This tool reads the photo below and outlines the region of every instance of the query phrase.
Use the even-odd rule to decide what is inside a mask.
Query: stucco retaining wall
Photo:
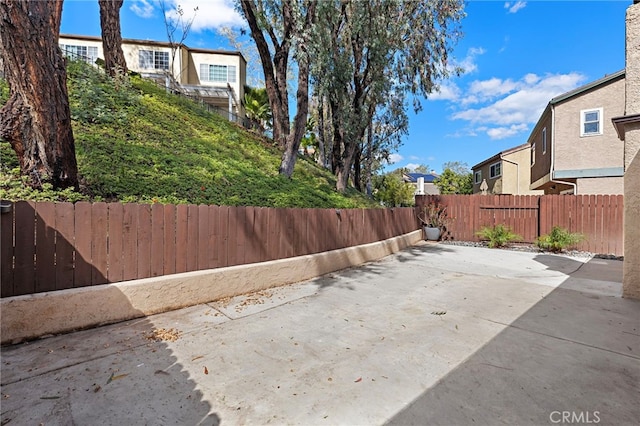
[[[383,241],[315,254],[259,263],[177,274],[104,285],[11,297],[0,300],[1,320],[1,344],[18,342],[24,340],[131,319],[218,300],[224,298],[307,280],[328,273],[379,259],[415,244],[423,238],[420,230]]]

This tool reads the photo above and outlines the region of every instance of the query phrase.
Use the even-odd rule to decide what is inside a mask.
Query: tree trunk
[[[373,128],[373,120],[371,120],[367,131],[367,154],[365,160],[366,161],[365,168],[365,184],[366,192],[367,196],[372,197],[372,169],[373,155],[372,150]]]
[[[293,173],[299,147],[305,132],[308,112],[308,97],[309,75],[309,69],[308,60],[303,61],[299,61],[297,99],[297,111],[294,119],[292,132],[288,135],[279,171],[279,173],[291,178]]]
[[[248,23],[260,57],[265,77],[265,84],[272,113],[273,127],[273,138],[280,147],[284,149],[289,133],[289,117],[287,83],[287,67],[289,55],[291,22],[286,22],[287,18],[291,19],[290,14],[285,13],[288,9],[283,6],[283,21],[282,41],[280,44],[275,38],[275,33],[271,38],[274,45],[274,53],[273,58],[262,30],[259,26],[255,3],[251,0],[241,0],[240,5],[244,16]]]
[[[102,41],[105,59],[105,70],[110,76],[115,77],[120,73],[127,73],[127,68],[125,58],[122,49],[122,42],[120,20],[120,10],[124,0],[99,0]]]
[[[309,107],[309,85],[310,59],[308,54],[305,50],[304,43],[300,43],[297,54],[298,72],[298,84],[296,96],[296,104],[297,110],[294,119],[292,132],[288,135],[284,152],[279,170],[279,173],[291,178],[293,173],[298,151],[301,141],[305,134]],[[309,3],[305,21],[305,28],[309,28],[315,19],[315,0]]]
[[[22,175],[30,177],[33,187],[41,188],[43,183],[51,183],[54,188],[78,187],[77,167],[67,91],[65,63],[58,45],[59,30],[62,8],[62,0],[37,1],[2,0],[0,4],[0,53],[4,62],[5,76],[10,89],[10,98],[0,111],[0,137],[9,142],[18,156]]]
[[[358,144],[354,158],[354,164],[353,168],[354,172],[353,179],[354,187],[360,192],[362,192],[361,171],[361,165],[362,151],[361,146],[362,145]]]
[[[320,97],[317,110],[318,110],[318,156],[316,162],[324,168],[327,164],[326,159],[326,146],[325,142],[326,138],[325,130],[324,107],[324,102],[323,97]]]

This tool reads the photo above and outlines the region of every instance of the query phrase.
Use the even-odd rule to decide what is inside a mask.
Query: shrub
[[[502,247],[506,246],[510,242],[520,240],[522,237],[512,232],[510,228],[502,224],[499,224],[492,227],[484,227],[479,231],[476,234],[482,239],[488,240],[489,247],[494,248]]]
[[[430,203],[422,207],[421,211],[418,214],[418,218],[424,226],[436,228],[443,230],[451,223],[452,219],[448,217],[447,212],[447,207],[439,204],[434,203]]]
[[[577,233],[571,233],[566,229],[558,226],[554,226],[549,234],[546,234],[539,237],[536,243],[537,246],[542,249],[554,252],[560,252],[567,248],[575,246],[578,243],[584,240],[584,235]]]

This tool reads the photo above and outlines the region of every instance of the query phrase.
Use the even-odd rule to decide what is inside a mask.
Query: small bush
[[[489,247],[493,248],[497,248],[506,246],[510,242],[520,240],[522,237],[512,232],[510,228],[502,224],[498,224],[493,227],[484,227],[476,233],[481,239],[488,240]]]
[[[448,217],[447,211],[447,207],[439,204],[434,203],[430,203],[427,205],[423,206],[421,210],[418,215],[418,219],[421,221],[424,226],[436,228],[443,230],[452,222],[452,218]]]
[[[560,252],[567,248],[573,247],[578,243],[584,240],[584,235],[577,233],[571,233],[566,229],[558,226],[554,226],[551,232],[548,234],[543,235],[539,237],[536,243],[537,246],[542,249],[554,252]]]

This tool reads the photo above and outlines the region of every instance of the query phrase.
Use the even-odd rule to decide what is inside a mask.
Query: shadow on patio
[[[388,421],[388,425],[549,424],[557,424],[566,411],[574,423],[635,424],[640,416],[638,401],[640,386],[640,301],[621,299],[622,261],[593,259],[578,268],[570,262],[557,262],[557,256],[540,254],[534,259],[551,269],[574,271],[563,283],[509,325],[500,333]]]

